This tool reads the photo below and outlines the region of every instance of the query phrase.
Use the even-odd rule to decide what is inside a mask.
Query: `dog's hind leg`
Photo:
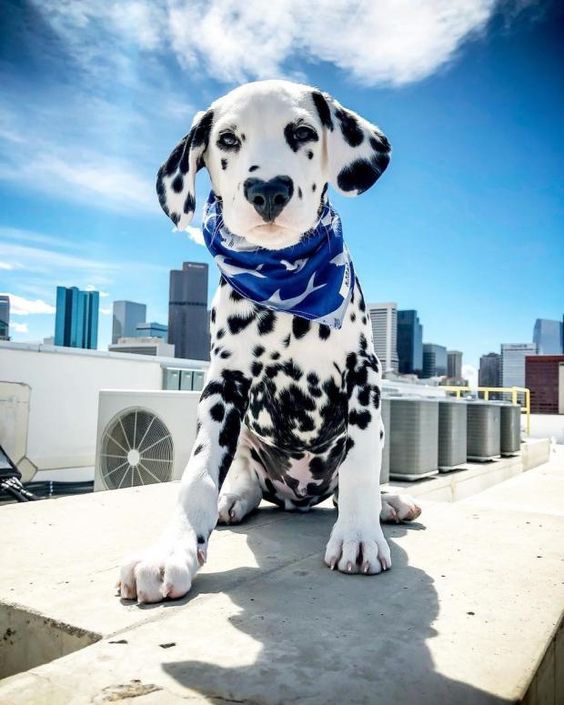
[[[421,509],[410,496],[401,494],[394,494],[382,493],[382,507],[380,515],[381,522],[394,523],[413,521],[418,518],[421,513]]]
[[[219,524],[235,524],[241,522],[243,518],[258,506],[262,498],[262,491],[257,477],[251,466],[249,449],[240,442],[233,461],[222,487],[218,502]]]

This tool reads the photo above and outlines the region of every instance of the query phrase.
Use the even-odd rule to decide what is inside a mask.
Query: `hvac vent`
[[[143,409],[130,409],[118,414],[104,432],[100,453],[100,471],[102,480],[109,490],[172,480],[174,453],[173,441],[167,426],[153,413]]]
[[[500,408],[496,403],[480,401],[470,401],[467,405],[467,459],[477,461],[487,461],[500,456]]]
[[[446,472],[458,469],[466,462],[467,457],[467,406],[465,402],[452,399],[439,399],[438,460],[439,471]]]
[[[99,398],[98,433],[94,490],[110,490],[169,481],[180,478],[188,460],[195,437],[197,409],[200,392],[168,391],[101,391]]]
[[[386,397],[381,397],[381,407],[382,421],[384,429],[384,446],[382,452],[382,458],[380,478],[380,483],[383,484],[389,482],[390,452],[390,399]]]
[[[438,400],[409,397],[390,397],[390,422],[388,434],[390,458],[390,478],[411,481],[438,473]]]
[[[502,456],[511,456],[520,453],[521,431],[521,406],[507,402],[497,402],[500,409],[500,450]]]

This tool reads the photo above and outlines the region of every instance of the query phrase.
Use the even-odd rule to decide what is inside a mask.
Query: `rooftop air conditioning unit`
[[[390,399],[387,397],[381,397],[381,412],[384,429],[384,446],[382,452],[382,457],[380,477],[380,483],[383,484],[389,482],[390,452]]]
[[[461,469],[461,465],[467,462],[467,406],[465,402],[453,399],[444,398],[439,400],[438,460],[439,472],[445,472]]]
[[[490,402],[476,400],[468,402],[467,407],[467,459],[477,461],[484,462],[500,456],[501,449],[500,442],[500,408],[498,404]]]
[[[521,433],[521,406],[507,402],[496,402],[500,409],[500,448],[502,456],[512,456],[520,453]]]
[[[101,390],[99,396],[97,441],[94,491],[117,489],[179,479],[188,461],[196,435],[197,411],[200,392],[184,391],[155,391]]]
[[[390,478],[411,481],[436,474],[438,470],[438,399],[407,397],[390,397],[390,422],[388,434],[390,459]]]

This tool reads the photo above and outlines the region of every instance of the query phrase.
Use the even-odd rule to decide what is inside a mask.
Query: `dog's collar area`
[[[336,328],[341,327],[354,284],[354,269],[342,233],[340,218],[325,196],[316,225],[304,234],[298,244],[278,250],[271,250],[252,245],[243,238],[230,232],[223,221],[222,200],[212,191],[207,202],[202,226],[205,244],[215,260],[224,278],[238,293],[256,303],[274,310],[288,313]]]

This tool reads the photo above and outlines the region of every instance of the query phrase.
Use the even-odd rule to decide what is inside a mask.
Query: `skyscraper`
[[[398,369],[397,338],[397,303],[383,303],[381,304],[368,304],[368,308],[372,329],[375,351],[381,363],[383,372],[393,371],[397,373]]]
[[[458,380],[462,380],[462,352],[458,351],[448,350],[447,353],[447,377]]]
[[[208,275],[208,265],[204,263],[192,262],[184,262],[182,270],[171,270],[170,275],[168,342],[175,345],[175,356],[180,358],[205,360],[209,359],[209,331],[207,305]]]
[[[447,351],[446,347],[437,344],[425,343],[423,346],[423,378],[428,378],[447,375]]]
[[[412,374],[421,375],[423,368],[423,351],[422,336],[423,328],[419,321],[418,315],[416,310],[401,310],[397,312],[397,352],[398,356],[399,372],[403,374]]]
[[[539,355],[558,355],[563,353],[563,321],[543,319],[537,319],[534,326],[533,337],[533,341],[537,346]]]
[[[10,301],[8,295],[0,295],[0,340],[10,340],[9,333],[10,307]]]
[[[525,357],[529,355],[537,355],[537,345],[534,343],[523,343],[521,344],[501,344],[501,381],[503,387],[511,387],[513,386],[524,387],[525,383]]]
[[[484,355],[480,357],[479,378],[478,382],[479,386],[488,387],[497,387],[501,386],[501,355],[493,352]]]
[[[97,349],[98,326],[99,292],[95,291],[82,291],[75,287],[69,288],[58,286],[57,291],[55,329],[54,344],[58,346]]]
[[[112,344],[117,343],[118,339],[124,337],[133,337],[137,335],[136,330],[136,326],[146,321],[146,304],[122,300],[113,302],[113,310]]]

